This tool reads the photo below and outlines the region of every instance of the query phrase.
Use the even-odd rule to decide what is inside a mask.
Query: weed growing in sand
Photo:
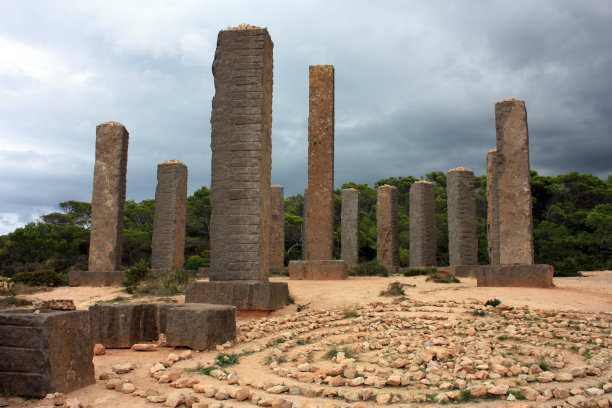
[[[461,392],[461,397],[462,401],[470,401],[474,399],[474,397],[469,389],[462,389]]]
[[[548,361],[544,356],[540,357],[540,358],[538,362],[538,366],[544,371],[550,371],[550,366]]]
[[[496,299],[490,299],[486,301],[485,306],[489,306],[496,307],[500,304],[502,303],[499,299],[495,298]]]
[[[345,308],[342,313],[344,318],[355,318],[359,316],[359,312],[356,309],[352,308]]]
[[[339,352],[343,352],[345,356],[345,358],[349,359],[352,358],[356,358],[357,355],[350,349],[346,347],[344,347],[340,349],[336,346],[334,346],[328,350],[325,355],[325,358],[330,359],[334,357],[336,357]]]
[[[387,289],[380,292],[379,296],[401,296],[405,295],[404,289],[403,289],[406,285],[399,282],[400,281],[395,281],[388,285]]]
[[[216,364],[222,367],[224,366],[236,364],[238,363],[238,355],[235,354],[219,353],[218,354],[215,358],[215,360]]]
[[[520,390],[512,391],[512,390],[508,392],[513,395],[517,400],[525,400],[526,398],[522,391],[518,391]]]
[[[197,368],[188,369],[184,369],[185,372],[192,372],[204,375],[206,375],[210,376],[211,371],[218,369],[214,366],[209,366],[207,367],[203,366],[199,361],[196,367]]]
[[[436,273],[429,274],[431,275],[425,280],[428,281],[432,281],[438,283],[460,283],[460,280],[454,276],[448,275],[443,275],[436,272]]]

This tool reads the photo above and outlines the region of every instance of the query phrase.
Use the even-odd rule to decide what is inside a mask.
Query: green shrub
[[[405,276],[409,276],[428,275],[434,273],[438,270],[434,268],[430,268],[428,269],[410,269],[403,271],[403,275]]]
[[[429,274],[431,275],[425,280],[428,281],[433,281],[437,283],[460,283],[460,280],[454,276],[448,275],[443,275],[436,272],[436,273]]]
[[[122,284],[126,287],[126,291],[129,293],[133,293],[134,287],[140,282],[146,278],[149,272],[149,262],[143,259],[142,259],[133,266],[125,271],[125,279]]]
[[[364,262],[357,265],[353,266],[349,269],[349,276],[381,276],[385,277],[389,276],[389,270],[382,265],[376,260],[371,260],[373,261]]]
[[[495,307],[502,303],[499,299],[495,298],[496,299],[490,299],[486,301],[485,306],[490,306]]]
[[[238,355],[235,354],[219,353],[218,354],[215,358],[216,364],[221,367],[229,365],[237,364],[238,362]]]
[[[194,255],[190,256],[184,264],[183,269],[188,270],[193,270],[197,271],[201,267],[210,267],[210,250],[204,250],[198,255]]]
[[[11,279],[13,283],[22,283],[26,285],[33,286],[59,286],[65,283],[65,278],[60,274],[52,270],[37,270],[39,271],[23,272],[19,272],[13,275]]]
[[[388,285],[387,289],[386,290],[382,290],[379,295],[382,296],[401,296],[405,295],[405,293],[404,289],[403,289],[406,285],[399,282],[400,281],[395,281]]]

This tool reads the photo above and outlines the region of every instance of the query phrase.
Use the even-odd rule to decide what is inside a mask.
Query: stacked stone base
[[[223,305],[232,305],[241,310],[274,310],[282,308],[287,304],[288,294],[288,283],[279,282],[243,281],[192,281],[187,285],[185,299],[185,303],[211,303]]]
[[[516,265],[503,265],[499,267],[485,266],[481,266],[476,270],[475,275],[478,287],[522,287],[549,288],[553,287],[553,279],[554,269],[551,265],[541,264],[518,264]]]
[[[0,394],[12,394],[42,398],[48,393],[59,392],[66,393],[95,383],[93,360],[93,345],[90,334],[89,312],[85,311],[61,311],[41,310],[36,315],[32,309],[16,309],[0,312]]]
[[[343,280],[348,278],[348,266],[346,262],[342,260],[312,260],[308,261],[289,261],[289,275],[291,280]]]
[[[69,275],[69,286],[122,286],[122,283],[125,279],[125,273],[122,271],[72,271]]]
[[[128,348],[137,343],[157,340],[160,333],[165,333],[167,345],[174,347],[187,347],[198,350],[206,349],[235,338],[236,330],[235,318],[236,308],[232,306],[212,304],[195,304],[150,303],[146,304],[100,304],[89,307],[91,319],[91,331],[94,343],[101,343],[107,348]]]

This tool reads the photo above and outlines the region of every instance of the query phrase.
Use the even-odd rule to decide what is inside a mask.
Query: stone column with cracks
[[[474,186],[474,175],[472,171],[466,168],[459,167],[451,170],[447,173],[447,189],[448,223],[450,266],[469,265],[478,265],[478,246],[477,231],[476,204]]]
[[[379,263],[391,271],[395,271],[400,264],[399,255],[399,232],[398,209],[398,199],[399,193],[396,187],[388,185],[384,185],[377,188],[377,205],[376,209],[377,225],[377,259]]]
[[[284,268],[284,253],[285,249],[284,228],[284,191],[283,186],[277,185],[273,185],[271,188],[271,201],[270,205],[271,211],[270,236],[270,269],[278,270]]]
[[[359,203],[359,191],[355,189],[342,189],[342,196],[341,223],[341,258],[350,266],[359,264],[359,218],[360,214]]]
[[[182,269],[184,261],[184,252],[186,217],[187,187],[188,170],[185,164],[177,160],[168,160],[158,165],[157,176],[158,182],[155,197],[155,209],[153,226],[151,267],[155,270],[165,270]]]
[[[213,67],[215,90],[211,120],[212,132],[211,137],[212,159],[211,186],[211,224],[210,228],[211,260],[209,282],[191,282],[186,289],[186,302],[228,304],[247,310],[271,310],[284,306],[288,296],[288,287],[286,283],[268,281],[270,263],[270,199],[273,60],[273,43],[266,29],[246,25],[221,31],[218,36],[217,45]]]
[[[410,267],[436,267],[436,262],[437,234],[436,228],[435,209],[435,188],[433,184],[425,179],[412,184],[409,195],[410,244]]]

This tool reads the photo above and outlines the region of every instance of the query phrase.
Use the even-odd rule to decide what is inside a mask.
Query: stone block
[[[102,344],[107,348],[128,348],[141,341],[143,332],[143,304],[97,304],[89,307],[91,323],[91,330],[93,342]],[[155,324],[155,320],[149,318],[148,323]]]
[[[472,171],[466,168],[460,167],[451,170],[447,173],[448,219],[449,249],[449,260],[450,266],[467,265],[478,265],[478,259],[477,255],[478,249],[476,208],[476,203],[474,185],[474,175]]]
[[[288,283],[280,282],[240,281],[193,281],[187,284],[185,299],[185,303],[208,303],[226,305],[232,305],[241,310],[274,310],[282,308],[287,304],[288,292]]]
[[[377,205],[376,209],[377,229],[377,258],[378,262],[390,271],[394,272],[400,264],[399,253],[399,233],[398,204],[399,192],[396,186],[384,185],[377,188]]]
[[[290,261],[289,266],[289,275],[291,280],[343,280],[348,278],[348,266],[346,262],[342,260],[317,260],[313,261]]]
[[[435,206],[435,187],[430,181],[422,180],[411,185],[409,196],[410,241],[410,267],[429,267],[436,266],[437,231],[436,229]]]
[[[87,271],[71,271],[69,274],[69,286],[122,286],[122,283],[125,279],[125,275],[124,271],[96,271],[91,270]]]
[[[236,324],[235,319],[236,309],[234,306],[205,304],[186,304],[181,307],[171,307],[167,309],[166,325],[165,332],[168,345],[175,347],[187,347],[198,350],[206,349],[235,338],[236,334]]]
[[[551,265],[541,264],[519,264],[515,265],[503,265],[499,267],[491,266],[480,266],[475,273],[478,287],[522,287],[549,288],[553,287],[553,279],[554,269]]]
[[[90,333],[89,313],[85,311],[64,311],[42,310],[36,315],[32,309],[14,309],[0,312],[0,393],[21,395],[42,398],[48,393],[59,392],[66,393],[95,383],[93,362],[93,344]]]

